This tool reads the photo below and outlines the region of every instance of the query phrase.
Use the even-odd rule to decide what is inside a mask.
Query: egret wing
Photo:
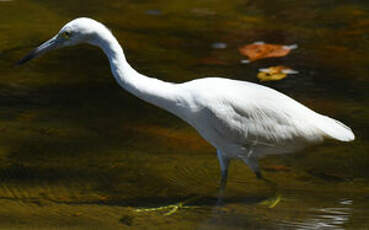
[[[203,120],[207,119],[208,126],[206,130],[213,130],[219,140],[229,143],[229,145],[237,145],[242,146],[246,149],[253,149],[262,155],[267,154],[273,154],[293,152],[309,143],[322,141],[323,137],[322,132],[314,125],[308,119],[314,119],[318,114],[294,100],[272,89],[255,84],[246,82],[222,79],[211,83],[214,93],[209,93],[202,91],[201,95],[198,100],[202,103],[205,113]]]

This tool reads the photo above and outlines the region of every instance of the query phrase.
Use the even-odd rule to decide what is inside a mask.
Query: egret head
[[[96,46],[100,35],[101,37],[101,32],[108,31],[105,26],[98,22],[92,19],[88,18],[77,18],[64,25],[60,31],[53,37],[36,48],[27,55],[17,62],[18,65],[23,64],[28,61],[48,51],[58,48],[75,45],[82,43],[88,43]]]

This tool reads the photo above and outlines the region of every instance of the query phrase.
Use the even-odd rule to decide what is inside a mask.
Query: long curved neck
[[[132,68],[127,61],[122,49],[115,37],[108,30],[104,33],[98,35],[100,36],[96,39],[95,44],[101,48],[107,56],[109,60],[112,72],[119,85],[139,98],[145,101],[160,107],[173,113],[177,114],[176,109],[176,105],[180,99],[179,95],[179,91],[174,83],[165,82],[160,80],[142,75]]]

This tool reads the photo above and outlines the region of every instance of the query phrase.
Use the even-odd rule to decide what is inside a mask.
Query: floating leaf
[[[273,81],[280,80],[286,77],[288,75],[283,73],[275,74],[271,74],[263,72],[261,72],[256,76],[258,77],[260,81],[264,82],[265,81]]]
[[[260,72],[259,72],[257,76],[259,80],[263,82],[264,81],[280,80],[286,77],[288,73],[289,74],[296,74],[299,72],[284,66],[274,66],[272,67],[259,69]]]
[[[287,55],[292,49],[296,49],[297,45],[296,44],[288,46],[282,45],[270,44],[266,44],[263,42],[255,42],[255,43],[248,45],[243,46],[239,48],[240,53],[248,57],[250,62],[255,61],[260,59],[276,57],[282,57]]]

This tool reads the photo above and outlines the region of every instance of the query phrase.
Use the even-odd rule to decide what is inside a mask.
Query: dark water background
[[[36,0],[0,0],[0,229],[369,229],[369,124],[369,1],[330,0],[326,1],[314,0],[307,1],[287,0],[267,1],[228,0],[121,1],[73,0],[56,1]],[[220,76],[256,82],[257,69],[274,65],[286,65],[299,71],[298,75],[276,82],[263,83],[292,97],[315,110],[336,118],[351,126],[358,139],[351,143],[328,142],[293,155],[266,158],[260,162],[265,176],[277,184],[282,201],[272,209],[262,204],[276,193],[271,187],[256,178],[248,168],[239,161],[231,165],[224,212],[214,211],[215,194],[220,174],[214,149],[200,138],[193,129],[174,116],[143,102],[119,88],[112,77],[106,57],[98,49],[87,46],[72,47],[50,53],[21,67],[15,67],[14,63],[34,47],[55,34],[65,23],[78,16],[88,16],[103,22],[111,29],[121,43],[130,63],[142,73],[168,81],[181,82],[205,76]],[[298,44],[299,48],[286,57],[262,60],[249,64],[241,64],[238,47],[257,41],[281,44]],[[142,207],[154,207],[178,202],[197,195],[204,197],[195,204],[198,208],[181,210],[170,216],[163,216],[160,212],[138,213],[133,210]],[[213,48],[216,43],[226,43],[225,49]]]

